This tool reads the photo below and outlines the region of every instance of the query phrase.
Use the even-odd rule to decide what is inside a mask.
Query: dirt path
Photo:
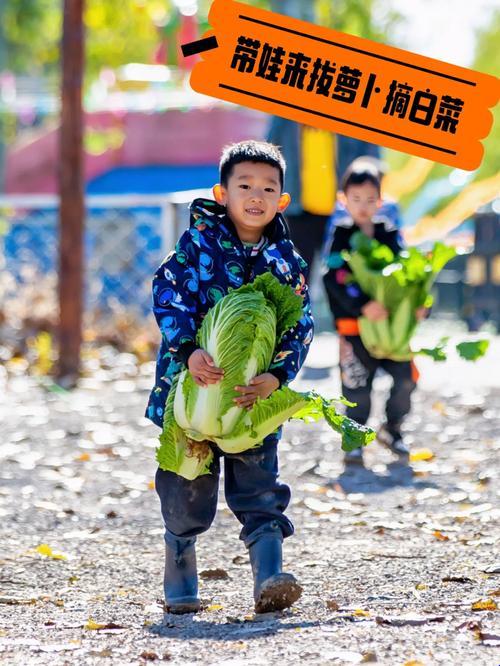
[[[158,502],[152,486],[157,429],[141,417],[151,379],[151,366],[137,367],[133,357],[106,350],[87,362],[88,376],[74,393],[57,392],[12,367],[0,379],[0,392],[6,389],[6,400],[1,407],[0,484],[1,549],[0,554],[0,664],[138,664],[166,660],[181,664],[353,664],[373,661],[390,666],[407,664],[494,665],[500,664],[498,610],[472,610],[480,599],[491,609],[500,604],[500,578],[498,484],[500,437],[500,391],[489,381],[480,391],[469,382],[446,378],[466,376],[452,362],[441,369],[441,383],[424,385],[415,398],[408,429],[414,450],[429,449],[409,467],[396,465],[391,454],[374,443],[366,452],[367,470],[344,472],[338,439],[322,425],[289,424],[281,448],[282,478],[293,486],[293,502],[289,514],[296,526],[296,535],[285,542],[285,563],[305,587],[303,597],[291,612],[255,618],[252,613],[251,576],[246,550],[238,539],[239,526],[222,499],[213,529],[199,540],[199,571],[223,569],[201,580],[201,595],[208,608],[198,616],[170,617],[162,626],[161,596],[163,544]],[[299,384],[333,393],[338,391],[332,339],[319,339]],[[376,384],[382,393],[387,388],[383,377]]]

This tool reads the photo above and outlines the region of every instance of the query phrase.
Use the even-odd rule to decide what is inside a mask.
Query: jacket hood
[[[226,207],[211,199],[197,198],[190,205],[190,226],[193,227],[199,226],[201,217],[208,226],[218,227],[223,232],[229,233],[237,238],[238,236],[235,226],[227,214]],[[274,218],[263,230],[263,234],[272,243],[276,243],[282,240],[290,240],[290,235],[286,221],[282,214],[277,212]]]

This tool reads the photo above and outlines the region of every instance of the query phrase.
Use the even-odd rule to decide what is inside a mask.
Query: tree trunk
[[[64,0],[64,10],[62,48],[62,101],[60,139],[60,168],[59,185],[60,197],[59,276],[59,356],[58,379],[65,387],[73,387],[77,382],[80,366],[80,349],[82,332],[83,289],[84,267],[83,262],[84,204],[83,150],[82,143],[83,126],[82,85],[84,66],[84,41],[83,12],[84,0]]]

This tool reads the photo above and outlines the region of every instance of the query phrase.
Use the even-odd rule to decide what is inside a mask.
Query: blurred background
[[[222,147],[230,141],[267,137],[272,119],[265,114],[197,94],[189,88],[189,75],[197,57],[182,58],[179,45],[197,39],[207,28],[208,0],[86,0],[84,15],[86,50],[84,79],[85,225],[84,369],[92,367],[96,349],[107,345],[141,362],[153,359],[160,338],[150,311],[150,277],[188,222],[188,203],[196,193],[208,194],[218,178],[217,164]],[[62,0],[3,0],[0,4],[0,358],[7,368],[47,373],[56,360],[58,235],[59,126],[60,122]],[[500,325],[500,110],[496,107],[494,127],[484,143],[486,153],[480,168],[471,173],[371,145],[370,151],[385,163],[384,197],[400,203],[402,234],[413,244],[429,245],[438,238],[456,246],[460,254],[442,271],[436,286],[436,304],[432,316],[464,329],[496,331]],[[248,3],[498,76],[500,68],[500,10],[495,0],[460,1],[348,0],[265,0]],[[351,159],[367,152],[366,146],[337,135],[333,167],[335,182]],[[314,308],[319,331],[333,330],[319,276],[319,260],[311,273]]]

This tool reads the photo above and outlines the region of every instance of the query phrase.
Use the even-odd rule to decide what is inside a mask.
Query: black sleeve
[[[331,246],[326,259],[327,264],[323,278],[324,285],[327,293],[333,315],[337,316],[339,309],[343,310],[344,316],[361,317],[361,309],[371,298],[363,293],[357,284],[352,282],[346,283],[346,278],[351,275],[347,263],[341,258],[341,252],[349,248],[349,241],[351,233],[339,227],[334,232]]]

